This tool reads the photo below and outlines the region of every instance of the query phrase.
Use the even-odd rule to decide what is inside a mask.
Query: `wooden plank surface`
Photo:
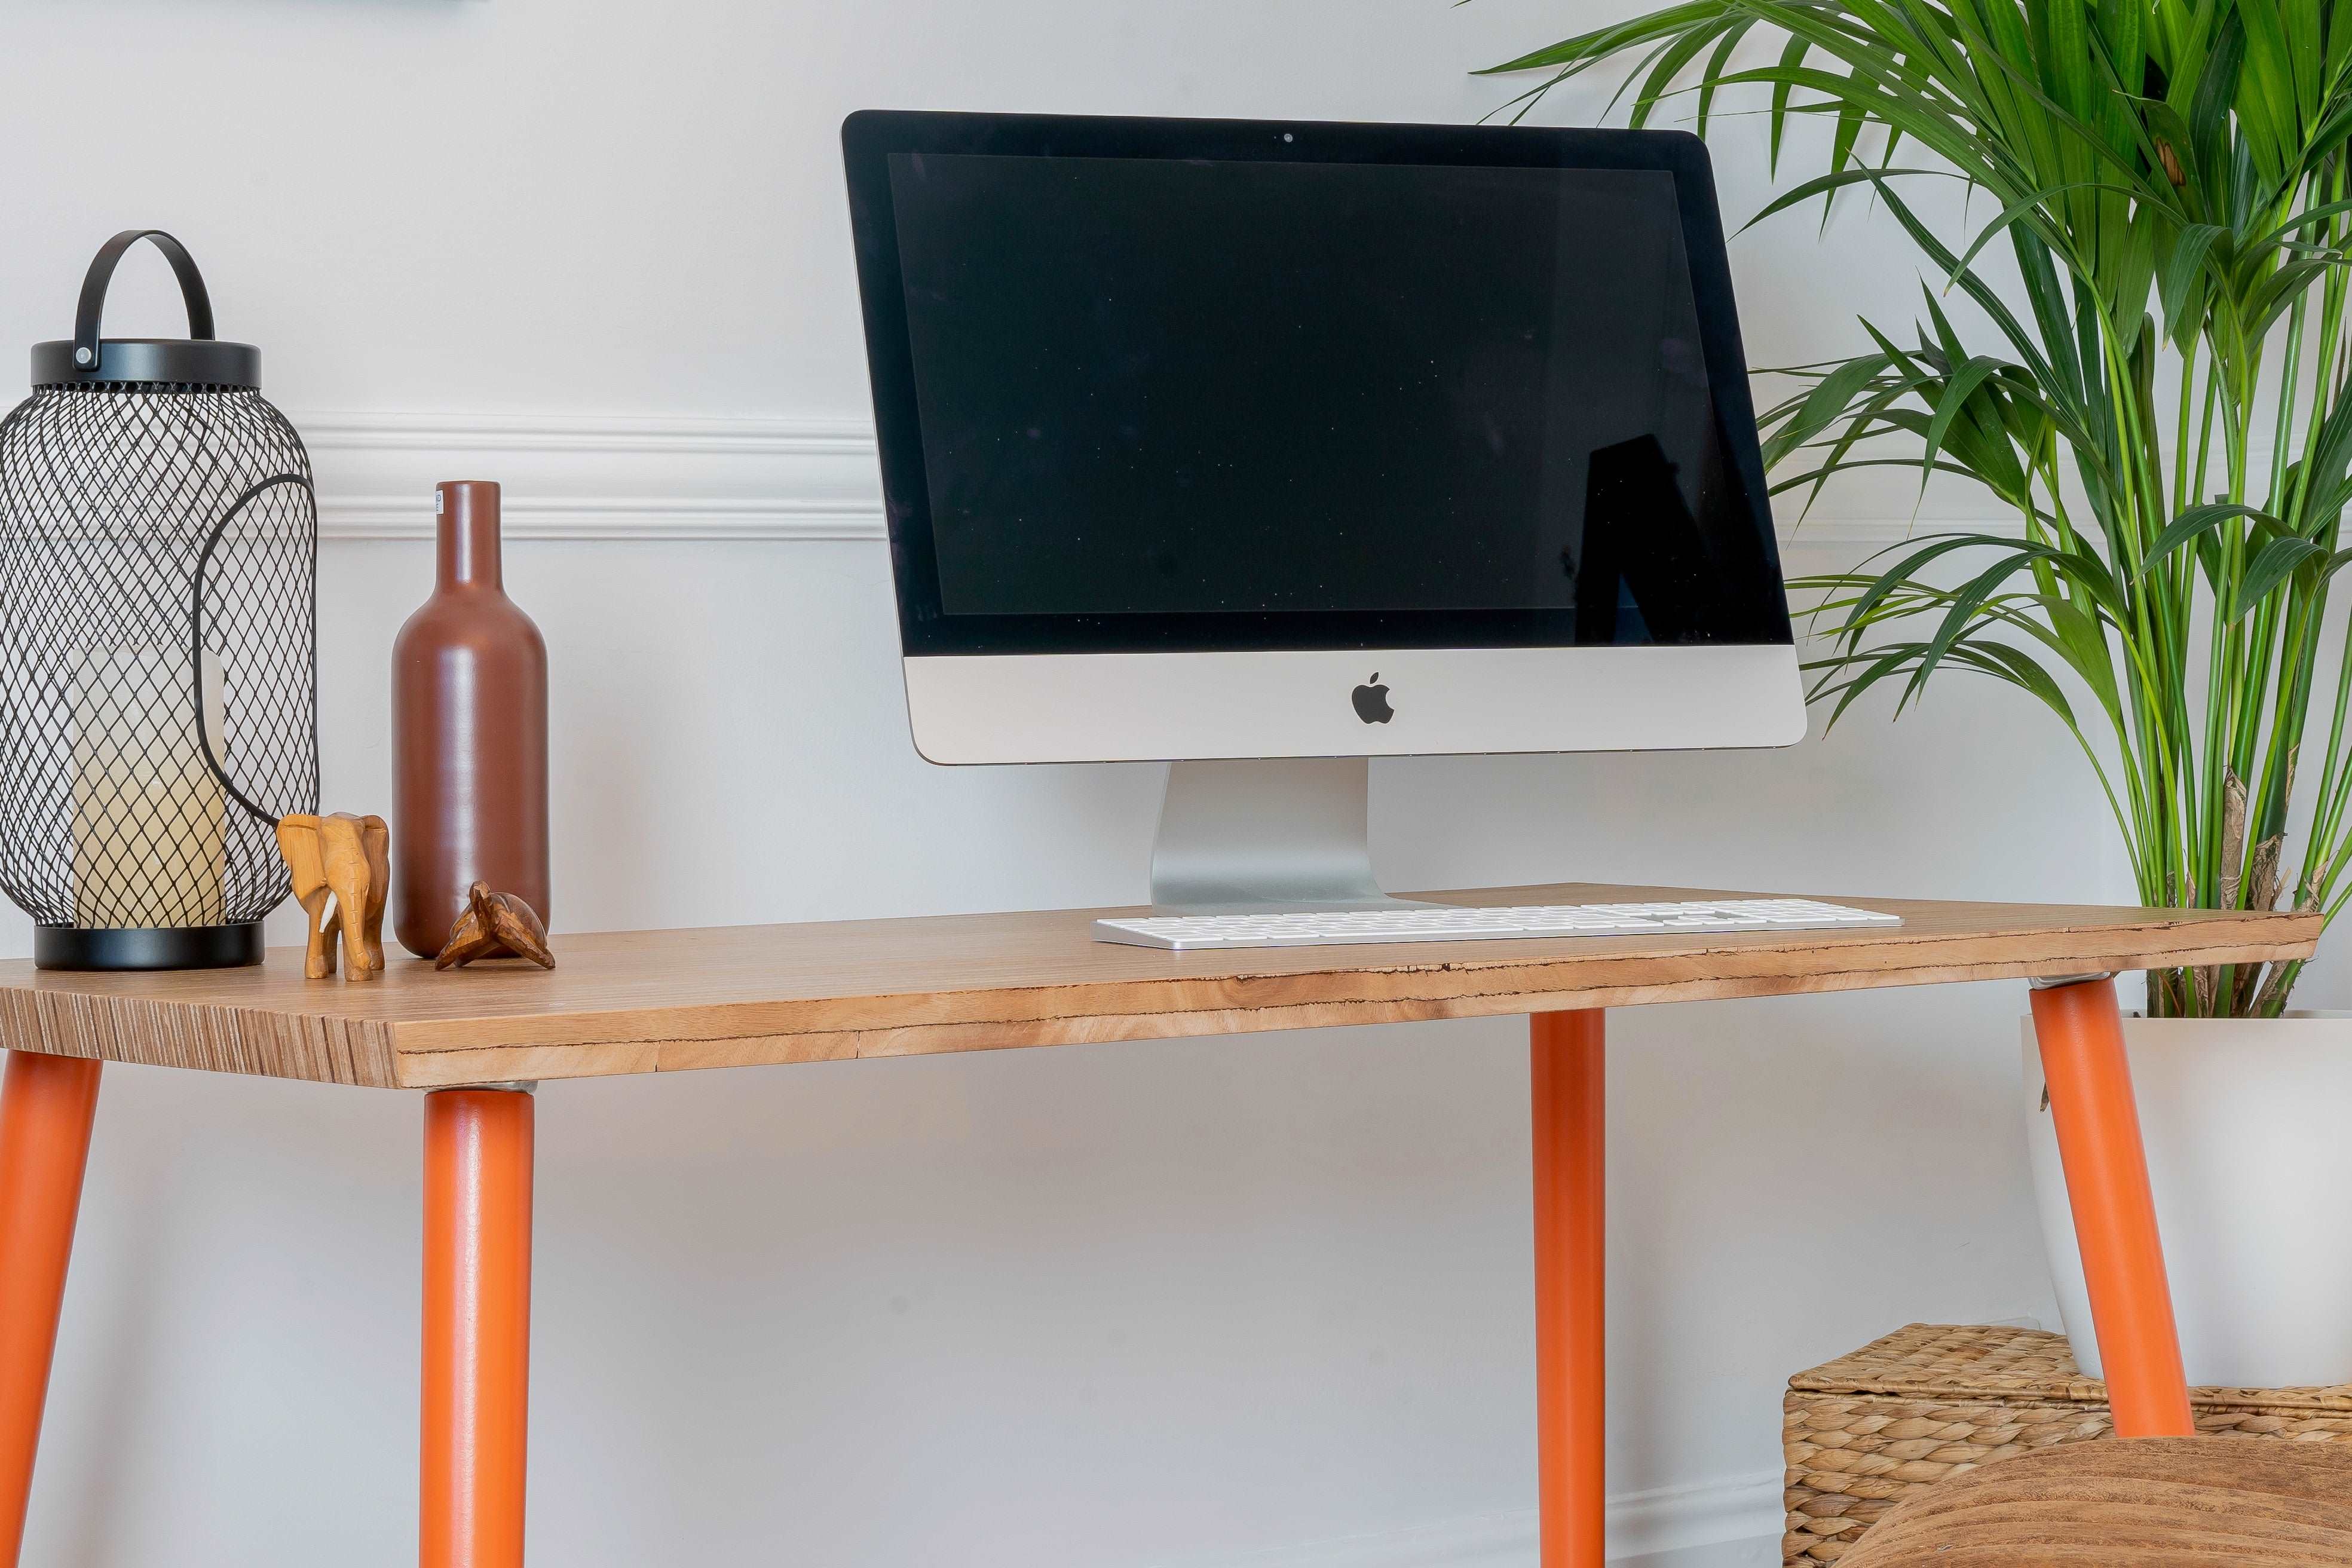
[[[2032,1450],[1979,1465],[1909,1497],[1868,1531],[1840,1562],[1844,1568],[2344,1568],[2352,1563],[2352,1444],[2210,1436],[2081,1443]]]
[[[107,1059],[379,1087],[416,1088],[1491,1015],[2306,956],[2320,932],[2318,916],[1840,898],[1837,901],[1902,915],[1902,928],[1539,939],[1177,952],[1094,942],[1089,922],[1107,910],[1062,910],[556,937],[553,973],[507,961],[444,973],[401,957],[372,982],[304,981],[299,950],[274,950],[259,969],[98,975],[0,963],[0,1046]],[[1729,896],[1717,891],[1572,884],[1415,895],[1463,904],[1594,902]]]

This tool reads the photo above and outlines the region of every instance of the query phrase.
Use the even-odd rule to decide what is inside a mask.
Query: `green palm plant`
[[[2337,910],[2352,893],[2352,753],[2347,753],[2352,640],[2326,616],[2352,465],[2352,398],[2347,398],[2347,134],[2352,134],[2352,2],[2307,0],[1687,0],[1493,68],[1546,73],[1518,107],[1591,68],[1618,61],[1636,126],[1674,102],[1691,104],[1701,136],[1723,127],[1722,89],[1748,89],[1763,100],[1775,173],[1791,116],[1826,118],[1827,169],[1777,195],[1758,219],[1858,187],[1910,237],[1932,270],[1910,344],[1864,321],[1870,353],[1788,370],[1790,395],[1758,400],[1774,490],[1815,493],[1835,474],[1890,463],[1974,480],[2017,517],[2016,531],[1924,534],[1848,572],[1798,581],[1824,651],[1808,664],[1832,724],[1864,691],[1889,685],[1899,713],[1940,670],[1972,670],[2029,691],[2073,731],[2105,788],[2147,905]],[[2159,1016],[2277,1016],[2299,963],[2151,973],[2149,1009]],[[1934,177],[1964,181],[1990,216],[1972,234],[1940,235],[1905,194]],[[2315,794],[2298,800],[2313,708],[2326,717]],[[1958,324],[1943,301],[1957,289],[1983,319]],[[2005,257],[2016,276],[1986,276]]]

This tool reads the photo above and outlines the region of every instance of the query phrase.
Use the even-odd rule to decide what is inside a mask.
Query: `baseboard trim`
[[[1185,1560],[1184,1568],[1535,1568],[1538,1551],[1537,1514],[1528,1510],[1476,1516],[1218,1558]],[[1621,1495],[1610,1500],[1608,1513],[1609,1557],[1612,1562],[1630,1562],[1734,1543],[1777,1542],[1785,1524],[1782,1473],[1777,1472]]]
[[[822,416],[754,417],[296,411],[289,415],[313,456],[323,538],[355,541],[422,539],[432,535],[431,490],[436,480],[456,478],[493,478],[505,485],[507,535],[526,540],[768,542],[881,541],[886,535],[873,431],[865,421]],[[1925,534],[1960,529],[2014,534],[2016,523],[1996,520],[1813,517],[1782,526],[1783,551],[1842,556]]]
[[[1646,1556],[1703,1546],[1769,1537],[1777,1542],[1784,1531],[1787,1518],[1785,1472],[1776,1469],[1738,1478],[1628,1494],[1610,1500],[1610,1553],[1612,1558]]]

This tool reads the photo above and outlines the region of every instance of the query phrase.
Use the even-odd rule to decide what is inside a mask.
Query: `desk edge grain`
[[[2232,915],[2189,910],[2134,922],[2091,922],[2020,932],[1853,931],[1683,938],[1672,952],[1598,951],[1584,939],[1331,949],[1332,968],[1292,973],[1120,978],[909,992],[415,1019],[352,1017],[321,1011],[0,984],[0,1046],[108,1060],[368,1087],[421,1089],[467,1085],[1440,1019],[2306,957],[2324,923],[2315,911]]]

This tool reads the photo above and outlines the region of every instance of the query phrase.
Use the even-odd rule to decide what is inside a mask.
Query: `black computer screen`
[[[1285,618],[1365,630],[1367,641],[1782,642],[1789,634],[1768,519],[1733,444],[1754,450],[1753,425],[1729,426],[1706,343],[1676,174],[1665,169],[890,151],[884,163],[938,620],[1093,628],[1081,646],[1119,646],[1120,626],[1251,625],[1279,644]],[[1729,417],[1748,420],[1743,388]]]

